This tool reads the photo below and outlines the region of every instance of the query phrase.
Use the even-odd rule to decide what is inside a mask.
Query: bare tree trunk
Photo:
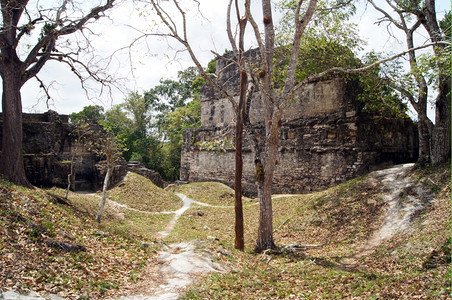
[[[75,164],[74,159],[75,161],[75,156],[76,155],[72,154],[71,159],[70,172],[67,177],[68,181],[68,185],[67,185],[65,198],[68,199],[68,194],[71,187],[74,189],[75,185]]]
[[[244,35],[247,22],[246,17],[240,18],[238,10],[238,5],[236,0],[237,17],[240,25],[239,38],[238,61],[240,69],[240,77],[239,100],[236,115],[235,147],[235,224],[235,249],[244,250],[244,235],[242,193],[243,159],[242,152],[244,122],[246,118],[246,97],[248,86],[248,78],[245,70],[244,51]]]
[[[103,210],[106,201],[107,195],[107,189],[112,171],[112,163],[109,161],[112,159],[108,158],[107,159],[107,170],[103,185],[103,189],[101,203],[100,201],[99,208],[97,213],[96,220],[99,224],[100,223]]]
[[[238,110],[236,117],[235,146],[235,221],[235,248],[237,249],[244,250],[244,235],[243,216],[242,193],[243,158],[242,155],[243,133],[243,126],[245,118],[246,109],[245,105],[247,85],[247,77],[246,72],[242,70],[240,73],[240,92]]]
[[[264,175],[263,182],[258,184],[260,211],[258,233],[255,248],[255,252],[261,252],[267,249],[272,249],[276,247],[274,243],[273,234],[272,199],[272,184],[274,171],[276,166],[276,162],[278,150],[281,115],[281,111],[275,108],[274,110],[273,119],[267,123],[266,146],[264,168],[263,167]]]
[[[242,186],[243,164],[242,149],[243,127],[243,122],[240,112],[237,116],[236,124],[235,141],[235,184],[234,188],[235,196],[235,248],[240,250],[244,250],[244,235],[243,216],[242,193]],[[239,100],[239,110],[244,109],[240,107],[243,106],[242,100]]]
[[[418,115],[419,118],[418,123],[419,146],[418,160],[416,161],[419,163],[429,163],[431,158],[430,154],[431,152],[431,136],[433,128],[433,124],[426,116]]]
[[[3,91],[2,98],[3,124],[2,145],[2,150],[0,162],[0,173],[3,174],[4,178],[14,183],[28,187],[32,187],[26,176],[24,166],[22,145],[23,141],[22,122],[22,108],[20,91],[21,83],[19,68],[17,64],[12,63],[8,64],[3,61],[2,68]]]

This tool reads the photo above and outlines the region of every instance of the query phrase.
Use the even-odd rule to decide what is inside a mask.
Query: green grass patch
[[[124,204],[132,208],[143,211],[155,212],[166,211],[173,211],[179,209],[182,205],[182,200],[172,193],[164,190],[156,186],[148,179],[142,176],[129,171],[123,182],[119,184],[119,185],[108,191],[108,197],[113,200],[119,203]]]
[[[235,201],[234,190],[227,186],[221,183],[215,182],[197,182],[188,184],[174,187],[171,189],[176,193],[181,193],[194,200],[212,205],[219,206],[234,206]],[[246,197],[242,197],[243,204],[251,203],[256,201]]]

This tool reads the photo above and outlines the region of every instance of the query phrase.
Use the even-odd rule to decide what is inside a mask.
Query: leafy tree
[[[152,135],[152,128],[151,124],[152,120],[152,112],[150,103],[145,100],[144,97],[136,92],[132,92],[125,98],[124,102],[114,107],[106,113],[106,123],[115,135],[120,136],[125,142],[127,150],[123,153],[126,160],[136,160],[140,161],[148,167],[151,160],[150,152],[152,147],[157,143],[158,139]]]
[[[149,165],[155,170],[159,171],[162,176],[168,180],[175,180],[179,178],[180,162],[180,156],[182,140],[182,131],[187,128],[200,127],[200,88],[202,83],[199,78],[197,69],[192,66],[182,71],[179,71],[177,80],[167,79],[160,80],[160,84],[156,86],[144,93],[143,97],[150,105],[154,119],[151,126],[156,134],[155,136],[158,140],[153,148],[152,161]],[[206,72],[215,72],[215,64],[210,63]]]
[[[181,151],[183,136],[183,130],[191,128],[199,128],[201,125],[201,104],[199,98],[195,98],[185,106],[177,108],[174,112],[169,113],[166,119],[166,126],[164,127],[165,133],[168,139],[163,149],[165,153],[164,167],[165,177],[169,180],[175,180],[179,178],[181,159]]]
[[[178,72],[178,80],[164,79],[160,80],[160,84],[141,95],[136,92],[130,93],[123,103],[116,106],[105,113],[105,122],[115,135],[123,139],[127,149],[123,154],[125,159],[141,161],[145,166],[158,172],[167,180],[175,180],[179,177],[181,144],[182,140],[182,131],[187,128],[200,127],[200,103],[199,99],[200,85],[195,68],[191,67]]]
[[[108,127],[114,135],[119,136],[125,137],[129,136],[132,130],[133,126],[133,121],[128,117],[126,112],[123,109],[121,104],[114,106],[110,109],[106,111],[105,116],[105,120],[103,121],[106,127]]]
[[[363,111],[382,116],[402,118],[408,118],[407,112],[408,110],[407,104],[403,101],[403,97],[391,86],[389,77],[395,78],[391,76],[400,76],[400,70],[403,68],[400,61],[396,60],[386,64],[382,64],[375,67],[366,72],[361,73],[354,76],[354,80],[358,81],[361,90],[356,99],[363,103]],[[382,55],[370,51],[363,59],[364,65],[368,65],[382,59]],[[401,81],[406,78],[400,78]]]
[[[62,37],[69,37],[81,31],[104,14],[108,10],[113,7],[115,0],[99,1],[94,7],[71,0],[39,2],[38,6],[35,1],[21,0],[12,0],[10,1],[1,1],[0,56],[0,74],[3,86],[2,95],[3,126],[2,145],[2,154],[0,160],[0,172],[7,179],[15,183],[27,186],[31,186],[25,175],[22,153],[22,114],[21,87],[33,77],[40,82],[43,89],[48,94],[45,84],[39,79],[38,74],[46,63],[52,60],[66,64],[83,81],[87,79],[83,74],[85,70],[89,77],[106,85],[110,79],[105,78],[90,65],[84,64],[78,56],[87,49],[86,44],[89,44],[89,34],[81,35],[87,39],[85,45],[78,43],[69,43]]]
[[[419,162],[429,162],[438,163],[450,160],[451,136],[451,107],[450,94],[451,88],[450,65],[450,35],[446,34],[450,32],[450,12],[442,22],[438,22],[436,15],[435,0],[407,1],[399,1],[385,0],[389,6],[388,10],[372,0],[368,0],[372,6],[383,15],[379,22],[390,24],[405,34],[407,50],[409,54],[410,72],[406,77],[408,83],[412,82],[416,84],[403,85],[397,78],[391,82],[392,87],[400,92],[400,94],[408,100],[416,111],[418,119],[419,145]],[[420,55],[414,48],[414,34],[423,27],[427,32],[430,40],[436,45],[432,46],[433,56]],[[435,83],[438,94],[435,100],[435,125],[427,118],[428,97],[431,90],[430,83]],[[436,76],[436,80],[431,80],[432,73]]]
[[[85,106],[80,112],[76,113],[72,113],[69,115],[70,121],[74,124],[78,123],[79,121],[86,120],[90,120],[96,122],[100,122],[98,121],[104,120],[105,116],[104,115],[104,109],[102,106],[98,105],[88,105],[90,106]]]

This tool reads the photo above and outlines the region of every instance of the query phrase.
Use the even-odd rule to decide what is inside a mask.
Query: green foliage
[[[408,117],[406,113],[408,108],[406,103],[402,101],[403,97],[394,89],[391,87],[390,82],[395,77],[401,75],[399,71],[402,67],[400,61],[393,61],[386,64],[380,65],[364,73],[353,76],[358,83],[360,91],[356,98],[363,103],[363,111],[384,116],[390,116],[404,118]],[[378,53],[371,52],[366,54],[363,60],[364,64],[370,64],[382,58]],[[411,77],[399,80],[405,80],[406,83],[409,83]]]
[[[115,106],[105,113],[105,121],[101,123],[123,141],[127,148],[123,155],[127,161],[140,161],[147,167],[160,173],[165,180],[177,180],[179,176],[181,146],[182,142],[182,133],[184,129],[198,127],[200,126],[201,107],[199,97],[202,82],[198,78],[197,68],[191,67],[178,72],[178,80],[161,79],[160,84],[142,94],[135,92],[130,93],[123,103]],[[208,68],[214,71],[215,64],[210,63]]]
[[[56,24],[54,23],[50,23],[46,22],[42,28],[41,33],[41,38],[48,35],[54,31],[56,27]]]
[[[183,135],[183,130],[191,128],[199,128],[201,125],[201,104],[198,96],[189,102],[186,106],[180,107],[167,115],[165,125],[162,129],[163,129],[168,140],[162,149],[164,155],[163,166],[165,177],[171,180],[175,180],[179,177],[179,173],[181,156],[181,150]]]
[[[446,38],[450,40],[451,36],[451,30],[452,12],[450,11],[446,13],[444,17],[439,23],[439,25],[443,34]]]
[[[347,69],[355,69],[376,61],[381,57],[374,53],[367,54],[362,60],[356,55],[365,43],[360,39],[356,24],[350,23],[349,18],[355,13],[355,8],[352,2],[328,0],[319,2],[314,16],[301,40],[300,54],[296,72],[296,81],[301,82],[309,76],[320,73],[334,67],[341,67]],[[358,98],[363,104],[364,111],[370,112],[386,116],[406,117],[407,105],[403,103],[401,95],[391,88],[386,77],[389,72],[392,77],[396,76],[401,77],[399,71],[401,67],[399,62],[392,62],[364,73],[351,75],[347,74],[340,75],[353,85]],[[278,46],[275,65],[281,71],[273,73],[275,86],[283,86],[286,75],[286,69],[289,63],[288,57],[292,47],[291,42],[294,33],[293,22],[296,1],[290,0],[285,0],[280,3],[280,9],[285,15],[278,28],[277,39]]]
[[[96,105],[91,105],[83,107],[82,111],[81,111],[77,113],[72,113],[69,115],[70,121],[74,124],[80,121],[84,120],[88,120],[98,122],[102,120],[104,120],[105,116],[104,113],[104,109],[102,106]]]
[[[209,61],[207,68],[205,71],[206,71],[206,73],[214,74],[216,71],[216,59],[211,59],[213,60]]]
[[[310,75],[319,73],[333,67],[355,68],[362,65],[354,53],[359,51],[364,43],[359,37],[356,25],[348,22],[349,17],[354,13],[354,7],[350,3],[346,4],[333,1],[320,1],[312,21],[303,36],[301,42],[299,59],[296,74],[296,80],[300,82]],[[286,15],[282,18],[277,30],[276,41],[277,45],[276,50],[276,59],[275,64],[278,68],[279,72],[274,72],[276,86],[282,86],[286,76],[286,69],[289,64],[290,53],[292,50],[292,41],[294,33],[293,21],[296,2],[291,0],[285,0],[280,3],[280,10]]]

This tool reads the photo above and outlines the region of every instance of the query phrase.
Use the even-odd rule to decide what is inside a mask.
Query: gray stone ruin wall
[[[298,91],[294,101],[285,111],[280,135],[279,160],[274,177],[273,188],[275,193],[303,193],[325,189],[368,172],[382,164],[411,162],[416,160],[417,150],[417,132],[415,124],[409,119],[397,119],[374,116],[361,112],[362,104],[355,99],[353,83],[346,83],[340,77],[310,84]],[[202,91],[202,128],[195,130],[185,130],[184,135],[181,168],[181,181],[219,181],[233,187],[234,177],[234,149],[231,148],[222,153],[213,152],[200,149],[198,142],[217,140],[225,135],[233,141],[234,129],[227,131],[225,127],[234,125],[234,117],[231,104],[208,86]],[[244,168],[243,185],[246,194],[255,194],[254,155],[250,136],[244,136]],[[260,137],[264,135],[263,121],[263,106],[260,94],[256,93],[251,103],[250,114],[250,122],[253,126],[254,135],[262,142]],[[232,72],[219,78],[237,82],[237,75]],[[231,90],[235,86],[230,84]]]
[[[84,146],[77,143],[76,138],[72,133],[74,126],[68,122],[68,116],[59,114],[53,111],[49,111],[43,114],[23,114],[23,140],[24,162],[25,170],[27,177],[32,184],[39,187],[45,187],[56,186],[64,188],[68,185],[67,177],[70,172],[70,163],[73,151],[77,153],[75,163],[76,172],[75,185],[72,189],[82,190],[89,189],[97,189],[102,187],[104,178],[106,173],[106,168],[102,162],[102,158],[98,157]],[[114,168],[111,181],[111,185],[117,184],[125,175],[127,171],[127,165],[124,159],[117,163]],[[1,141],[2,116],[0,113],[0,145]],[[98,124],[98,130],[102,130]]]

